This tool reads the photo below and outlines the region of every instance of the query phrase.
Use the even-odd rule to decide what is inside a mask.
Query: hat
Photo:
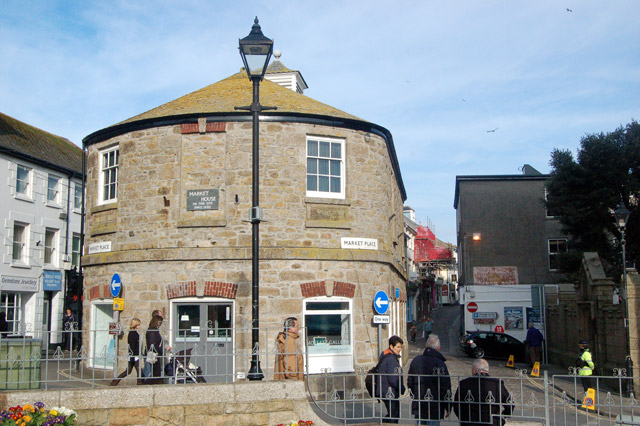
[[[588,345],[588,342],[585,340],[581,340],[577,343],[580,345]]]

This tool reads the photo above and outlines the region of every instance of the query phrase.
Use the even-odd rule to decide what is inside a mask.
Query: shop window
[[[16,193],[21,194],[27,197],[31,198],[31,171],[33,169],[19,165],[17,166],[16,189]]]
[[[118,178],[119,156],[119,147],[114,147],[101,152],[100,171],[99,197],[100,203],[109,203],[117,201],[117,188]]]
[[[27,239],[29,232],[29,226],[23,223],[15,222],[13,232],[13,248],[12,259],[14,263],[27,264]]]
[[[57,258],[56,260],[57,252],[56,248],[57,242],[57,230],[47,228],[45,232],[44,255],[44,261],[45,265],[57,266]]]
[[[19,332],[20,312],[21,301],[19,293],[2,293],[0,296],[0,311],[5,313],[8,326],[8,334],[16,334]]]
[[[333,139],[313,137],[307,139],[307,196],[314,197],[339,198],[345,198],[345,188],[344,151],[344,141]]]
[[[331,368],[331,372],[340,372],[353,371],[352,300],[332,297],[332,298],[323,297],[304,300],[304,321],[306,345],[309,358],[309,373],[320,373],[322,368]]]

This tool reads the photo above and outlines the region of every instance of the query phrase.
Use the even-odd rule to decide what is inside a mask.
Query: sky
[[[456,243],[454,192],[456,175],[519,174],[524,163],[548,174],[550,154],[555,149],[568,149],[575,153],[583,135],[611,131],[640,117],[640,0],[505,0],[463,1],[297,0],[243,1],[168,0],[104,1],[66,0],[1,0],[0,5],[0,111],[23,122],[68,139],[79,145],[85,136],[225,78],[239,71],[242,64],[237,48],[239,39],[248,35],[256,15],[264,32],[281,52],[283,65],[301,72],[309,86],[305,95],[388,129],[392,133],[409,204],[416,212],[416,220],[430,225],[440,240]]]

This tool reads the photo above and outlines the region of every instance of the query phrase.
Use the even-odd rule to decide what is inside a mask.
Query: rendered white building
[[[5,312],[10,336],[22,335],[43,339],[43,344],[59,344],[62,340],[61,334],[63,311],[66,307],[65,296],[69,296],[68,307],[77,312],[81,306],[81,292],[74,298],[67,290],[67,272],[80,267],[82,195],[82,150],[68,140],[33,127],[0,112],[0,179],[3,183],[0,187],[0,216],[2,220],[2,261],[0,265],[0,312]]]

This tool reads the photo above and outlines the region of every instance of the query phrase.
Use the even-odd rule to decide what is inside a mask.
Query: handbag
[[[150,364],[152,365],[156,363],[158,359],[158,355],[157,353],[153,351],[149,351],[146,355],[146,360],[145,358],[146,364]]]

